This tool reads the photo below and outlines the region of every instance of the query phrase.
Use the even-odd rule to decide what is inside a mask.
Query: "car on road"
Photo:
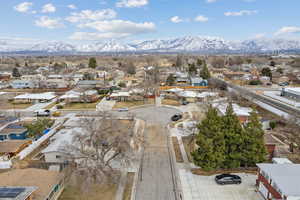
[[[127,108],[120,108],[119,107],[118,112],[126,112],[130,110]]]
[[[289,82],[283,82],[278,84],[280,86],[288,86],[289,84]]]
[[[232,184],[241,184],[242,182],[241,177],[237,175],[231,174],[219,174],[221,175],[217,175],[215,178],[216,183],[221,185]]]
[[[173,121],[177,121],[181,119],[182,119],[182,115],[180,114],[176,114],[172,116],[171,119]]]
[[[47,110],[45,110],[41,109],[43,110],[39,110],[35,112],[37,116],[48,117],[49,117],[51,113],[50,110],[45,109]]]

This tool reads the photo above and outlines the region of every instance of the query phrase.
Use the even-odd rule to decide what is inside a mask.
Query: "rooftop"
[[[299,183],[300,175],[300,164],[268,164],[265,163],[261,164],[257,164],[258,167],[270,177],[279,189],[283,195],[288,196],[292,196],[299,197],[300,195]]]
[[[15,186],[24,187],[37,187],[37,189],[33,194],[33,200],[42,200],[46,199],[46,198],[52,190],[55,185],[61,180],[62,176],[62,174],[58,172],[39,169],[28,168],[26,169],[16,169],[3,173],[0,174],[0,187],[2,186],[6,186],[17,187]]]
[[[31,143],[31,141],[29,140],[9,140],[1,142],[0,143],[0,153],[11,153],[16,152],[20,149],[19,148],[23,147],[23,146]]]
[[[0,187],[0,199],[3,200],[25,200],[38,188],[34,187],[8,187],[4,186],[6,187]]]

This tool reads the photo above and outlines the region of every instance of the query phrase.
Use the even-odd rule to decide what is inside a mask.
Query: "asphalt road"
[[[174,186],[171,167],[170,156],[168,149],[168,130],[166,126],[170,121],[171,116],[179,112],[175,109],[163,107],[155,107],[151,107],[143,108],[131,111],[138,118],[142,119],[146,121],[145,137],[146,143],[143,156],[142,156],[138,182],[137,182],[135,198],[137,200],[175,200]]]

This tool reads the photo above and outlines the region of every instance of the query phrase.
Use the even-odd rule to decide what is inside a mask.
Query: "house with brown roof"
[[[31,196],[32,200],[57,200],[64,188],[64,177],[62,173],[54,171],[50,171],[42,169],[26,168],[28,169],[17,169],[6,172],[0,174],[0,188],[3,187],[35,187],[36,189]],[[26,198],[19,200],[28,200]]]

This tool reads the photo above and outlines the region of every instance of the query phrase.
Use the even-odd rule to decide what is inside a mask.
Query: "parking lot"
[[[238,174],[242,179],[242,184],[238,185],[217,185],[214,179],[215,176],[201,176],[192,174],[190,171],[183,169],[179,170],[182,187],[183,192],[184,200],[264,200],[259,193],[255,192],[256,175],[246,174]]]

